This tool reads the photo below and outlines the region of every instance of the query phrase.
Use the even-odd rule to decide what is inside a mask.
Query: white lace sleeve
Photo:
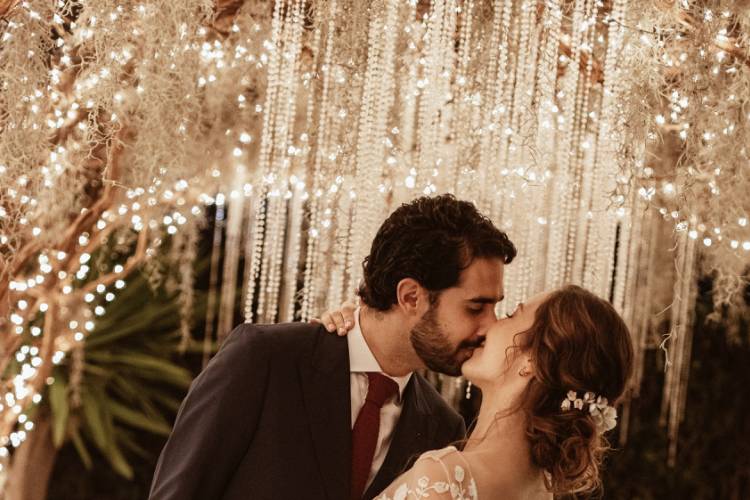
[[[466,461],[455,448],[451,447],[445,449],[426,453],[419,458],[412,468],[397,479],[382,493],[373,500],[408,500],[428,498],[432,500],[478,500],[476,484]]]

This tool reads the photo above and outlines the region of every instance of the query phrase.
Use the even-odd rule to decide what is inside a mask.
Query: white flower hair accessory
[[[617,420],[617,412],[615,408],[609,404],[607,399],[601,396],[597,396],[591,392],[585,392],[582,398],[579,398],[577,392],[572,390],[567,392],[567,397],[561,402],[561,409],[566,412],[572,408],[584,411],[588,410],[594,421],[598,432],[603,433],[612,429],[616,426]]]

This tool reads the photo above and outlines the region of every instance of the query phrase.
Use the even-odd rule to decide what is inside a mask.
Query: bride
[[[623,394],[631,372],[633,350],[627,326],[609,303],[580,287],[571,285],[552,292],[538,295],[519,305],[512,314],[498,320],[487,332],[485,341],[462,366],[462,376],[481,389],[482,403],[473,432],[465,442],[425,453],[374,500],[406,500],[426,498],[433,500],[551,499],[554,495],[596,491],[600,487],[599,469],[607,444],[603,434],[615,426],[616,412],[613,405]],[[340,310],[324,314],[322,323],[343,327],[353,324],[353,308],[345,306]]]

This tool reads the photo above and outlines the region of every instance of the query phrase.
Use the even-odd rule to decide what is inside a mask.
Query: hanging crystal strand
[[[423,24],[416,20],[416,5],[408,1],[405,6],[406,32],[406,53],[402,55],[402,69],[398,85],[397,98],[399,125],[398,146],[403,156],[402,161],[403,167],[404,178],[398,181],[403,180],[405,189],[403,196],[407,198],[413,196],[411,191],[416,186],[418,155],[415,136],[417,115],[417,106],[419,93],[420,41],[423,37]]]
[[[282,275],[282,266],[284,261],[285,237],[290,224],[287,217],[288,201],[292,196],[288,180],[292,162],[297,158],[298,150],[293,144],[293,139],[298,89],[297,77],[300,73],[301,38],[303,33],[303,12],[304,2],[301,0],[294,5],[292,13],[291,24],[285,45],[291,47],[285,54],[289,54],[283,79],[283,87],[286,93],[280,101],[285,104],[283,117],[279,124],[278,135],[284,139],[276,142],[279,150],[275,155],[275,161],[279,162],[277,178],[281,180],[278,195],[271,200],[275,213],[268,227],[267,241],[271,242],[268,276],[267,298],[265,314],[265,321],[270,323],[278,320],[278,313]],[[288,254],[288,258],[293,260]]]
[[[550,290],[562,285],[564,273],[563,265],[565,254],[564,247],[565,243],[564,222],[562,215],[567,211],[560,206],[565,197],[565,181],[564,172],[556,168],[555,155],[556,131],[558,127],[557,119],[559,110],[555,103],[560,36],[562,13],[559,0],[547,1],[542,24],[545,28],[546,37],[541,66],[538,72],[537,99],[539,114],[539,128],[537,148],[540,153],[543,165],[548,169],[545,173],[545,179],[552,175],[551,185],[548,189],[549,195],[546,208],[548,225],[546,261],[543,289]]]
[[[637,286],[632,290],[635,301],[633,315],[634,320],[632,329],[633,341],[635,348],[633,387],[635,396],[639,396],[644,369],[645,352],[648,347],[648,338],[651,331],[652,317],[651,304],[653,303],[654,283],[653,269],[657,269],[657,250],[659,246],[660,228],[658,219],[654,214],[654,210],[647,210],[644,214],[643,229],[644,239],[643,238],[644,247],[642,251],[647,258],[639,260],[638,277]]]
[[[345,288],[345,265],[347,254],[346,246],[339,243],[345,241],[352,222],[352,211],[353,199],[345,194],[340,196],[335,231],[332,231],[333,237],[329,239],[330,243],[330,264],[328,270],[328,286],[325,298],[325,310],[341,306],[344,301],[355,299],[355,289]]]
[[[289,216],[288,221],[289,227],[284,254],[283,279],[280,286],[279,321],[284,322],[291,322],[295,320],[295,305],[297,301],[297,282],[301,249],[301,242],[302,224],[304,216],[303,210],[304,202],[304,188],[301,183],[291,188],[291,198],[289,202]]]
[[[591,144],[597,142],[594,134],[587,134],[582,143],[587,145],[580,160],[581,174],[576,183],[579,187],[578,192],[578,210],[576,214],[576,237],[574,246],[576,250],[573,261],[572,276],[574,282],[580,283],[594,293],[603,296],[599,286],[602,270],[598,265],[598,250],[604,243],[596,239],[605,232],[600,229],[608,224],[609,214],[595,202],[599,199],[604,199],[610,194],[601,190],[603,181],[602,166],[595,164],[595,156],[591,150]],[[599,109],[593,111],[598,114]]]
[[[637,193],[635,189],[631,189],[628,197],[627,214],[627,224],[623,222],[623,228],[620,239],[620,253],[626,255],[623,262],[618,258],[617,272],[618,274],[614,297],[614,306],[619,311],[630,330],[634,353],[634,374],[628,384],[627,396],[623,403],[622,417],[620,419],[621,427],[618,434],[618,442],[621,447],[626,445],[629,433],[630,416],[632,400],[638,395],[638,386],[635,382],[636,378],[641,378],[642,374],[644,353],[645,347],[635,327],[635,315],[639,273],[639,263],[645,260],[644,255],[648,255],[650,241],[645,237],[644,226],[648,228],[648,224],[643,224],[644,219],[647,215],[645,211],[645,202]],[[653,210],[647,213],[652,214]]]
[[[265,237],[265,227],[267,204],[267,196],[269,184],[274,182],[271,158],[274,138],[272,126],[275,122],[276,106],[275,107],[276,96],[279,91],[279,76],[281,45],[281,36],[283,21],[285,14],[281,9],[285,2],[277,1],[274,7],[272,26],[271,42],[268,46],[269,58],[267,76],[267,86],[264,110],[260,152],[258,158],[258,168],[263,178],[257,183],[254,215],[252,219],[252,250],[248,258],[246,251],[245,264],[247,271],[245,278],[245,288],[244,315],[246,324],[254,321],[253,307],[255,298],[255,291],[262,266],[263,252]],[[258,302],[262,302],[263,294],[262,284],[258,296]]]
[[[362,98],[362,108],[359,115],[358,140],[356,163],[355,184],[360,195],[353,204],[353,219],[349,228],[347,257],[348,277],[348,290],[357,288],[361,275],[360,264],[366,237],[366,225],[369,220],[368,212],[371,208],[372,198],[371,194],[378,180],[373,179],[375,172],[369,169],[367,155],[365,151],[370,149],[371,145],[364,142],[369,140],[372,127],[372,111],[374,96],[372,71],[368,71],[365,80]],[[376,53],[376,44],[373,38],[367,38],[374,41],[369,44],[368,57],[368,70],[373,63]],[[376,23],[371,20],[370,35],[374,35]]]
[[[315,304],[315,298],[317,291],[316,285],[319,279],[320,261],[324,254],[319,252],[320,234],[320,218],[322,187],[324,181],[323,164],[324,155],[329,154],[330,140],[329,124],[331,117],[331,106],[329,102],[329,94],[334,72],[332,65],[332,56],[337,6],[336,0],[331,0],[328,5],[325,47],[322,65],[319,72],[323,75],[322,89],[318,109],[318,121],[314,159],[312,173],[312,184],[310,192],[312,196],[308,198],[308,203],[310,212],[305,261],[304,280],[301,302],[301,321],[307,321],[316,315]],[[320,44],[316,43],[317,51],[316,57],[321,51]],[[314,89],[310,88],[310,96],[316,96]],[[323,20],[318,19],[318,31]],[[318,71],[318,66],[314,64],[314,69]],[[311,101],[307,106],[312,107]],[[322,13],[322,8],[317,11]],[[315,37],[321,37],[319,33]]]
[[[589,111],[590,84],[593,59],[593,54],[589,53],[585,70],[580,72],[581,60],[585,55],[593,31],[589,22],[594,0],[587,0],[576,3],[571,29],[573,33],[571,44],[572,56],[566,70],[571,72],[571,83],[574,83],[574,92],[571,88],[571,99],[567,105],[573,106],[565,140],[567,144],[566,152],[570,158],[567,165],[568,173],[570,202],[568,205],[567,224],[566,282],[582,283],[582,273],[585,256],[586,228],[591,215],[589,211],[592,176],[595,169],[592,159],[589,155],[590,143],[586,136]]]
[[[179,249],[179,295],[180,317],[180,343],[178,349],[180,353],[184,353],[191,343],[192,339],[191,333],[194,310],[195,296],[195,267],[197,255],[198,235],[198,228],[196,224],[189,224],[177,233],[175,242]]]
[[[257,237],[255,228],[256,222],[256,213],[259,208],[256,200],[251,190],[250,198],[246,203],[246,209],[245,220],[247,221],[246,234],[243,247],[243,285],[242,289],[243,305],[243,317],[245,323],[251,323],[253,314],[253,297],[255,296],[254,289],[257,284],[254,278],[251,264],[253,257],[253,253],[258,251],[255,238]]]
[[[475,107],[471,103],[470,93],[472,88],[470,65],[471,59],[473,36],[473,21],[475,14],[474,0],[466,0],[461,7],[459,38],[459,50],[457,68],[451,92],[454,101],[455,119],[452,125],[453,135],[454,162],[452,165],[453,177],[449,190],[455,193],[459,197],[464,197],[465,178],[472,169],[467,162],[471,155],[473,139],[472,135],[473,123],[472,115]]]
[[[307,217],[305,203],[310,198],[305,190],[308,185],[308,170],[310,170],[314,179],[317,174],[314,162],[317,155],[312,156],[313,165],[309,165],[311,158],[310,153],[314,145],[320,146],[320,138],[311,145],[310,131],[314,129],[314,116],[316,110],[320,114],[322,110],[314,105],[319,97],[315,90],[315,82],[320,72],[319,58],[324,52],[321,43],[325,9],[313,7],[315,15],[314,22],[314,33],[311,47],[313,58],[308,72],[302,75],[307,94],[305,109],[305,119],[302,125],[304,131],[299,136],[300,145],[292,159],[291,175],[289,182],[289,227],[284,251],[283,270],[280,288],[279,317],[281,322],[290,322],[302,314],[305,308],[305,296],[309,261],[303,260],[304,269],[302,273],[303,280],[302,287],[298,290],[297,282],[302,251],[303,239],[309,243],[309,227],[307,237],[303,238],[303,223]],[[310,206],[310,212],[317,209],[314,196]],[[295,311],[298,300],[300,304],[300,314]],[[305,258],[309,249],[306,244]],[[313,179],[313,189],[317,185]]]
[[[573,253],[571,281],[581,283],[595,293],[602,293],[586,279],[591,276],[597,276],[596,260],[586,250],[588,244],[592,248],[601,243],[594,238],[590,238],[590,226],[602,224],[606,216],[592,209],[592,196],[605,197],[609,194],[598,190],[601,186],[597,184],[601,169],[595,162],[596,137],[589,133],[590,116],[598,116],[600,102],[596,101],[591,105],[591,85],[594,57],[594,40],[597,30],[596,20],[598,3],[594,0],[586,0],[584,15],[572,29],[582,32],[576,65],[580,66],[580,59],[586,55],[586,68],[578,77],[578,91],[576,98],[571,150],[573,158],[573,186],[576,193],[577,207],[574,206],[572,231],[569,235],[569,243],[573,241]],[[584,275],[584,266],[590,271],[590,275]]]
[[[356,288],[361,275],[359,266],[366,235],[365,227],[369,221],[368,213],[377,181],[374,169],[369,169],[373,145],[371,136],[374,125],[373,109],[376,104],[376,77],[378,69],[382,40],[379,36],[382,31],[382,21],[376,14],[382,10],[382,6],[378,5],[372,11],[370,22],[368,38],[368,51],[364,84],[362,95],[362,105],[359,115],[355,171],[356,185],[359,195],[353,206],[354,216],[349,231],[347,260],[349,280],[347,288],[352,289]]]
[[[457,33],[456,33],[459,8],[456,0],[449,0],[446,5],[445,20],[442,31],[440,44],[442,48],[441,53],[439,91],[437,98],[439,109],[436,117],[438,137],[436,148],[437,156],[432,173],[432,181],[430,189],[432,193],[449,191],[455,185],[452,178],[457,166],[457,160],[455,142],[453,138],[454,118],[456,110],[456,102],[452,90],[452,86],[457,70],[457,55],[455,50]]]
[[[238,165],[235,170],[235,176],[232,182],[233,189],[227,201],[227,214],[226,233],[224,245],[224,263],[222,275],[221,290],[219,305],[217,333],[217,339],[220,345],[226,336],[230,333],[234,325],[234,313],[236,300],[237,278],[239,263],[245,199],[242,189],[245,183],[246,173],[244,165]]]
[[[509,227],[516,227],[520,224],[525,224],[525,214],[518,214],[514,209],[515,200],[524,184],[524,170],[522,160],[516,153],[520,153],[516,144],[519,132],[514,123],[515,115],[519,110],[523,92],[521,80],[524,69],[521,65],[528,49],[529,17],[528,5],[525,1],[517,3],[506,12],[504,20],[503,34],[512,33],[505,43],[501,44],[501,63],[506,69],[504,74],[497,76],[504,88],[501,97],[493,111],[499,115],[500,121],[496,130],[490,158],[494,158],[490,178],[493,186],[506,184],[511,194],[505,193],[502,198],[494,197],[491,212],[494,217],[512,221]],[[523,270],[520,265],[517,270],[519,280],[522,279]],[[522,293],[520,280],[516,285],[519,293]],[[502,49],[507,45],[507,50]]]
[[[220,192],[216,197],[213,240],[210,261],[209,288],[208,290],[206,320],[205,319],[202,367],[205,368],[212,355],[217,303],[219,291],[218,287],[219,273],[219,263],[221,255],[222,242],[225,219],[224,195]]]
[[[356,289],[362,273],[361,266],[362,258],[368,253],[370,242],[380,222],[377,217],[382,213],[384,205],[378,189],[383,170],[387,117],[391,109],[393,100],[395,60],[395,47],[397,24],[398,4],[397,0],[387,0],[383,9],[373,9],[368,40],[368,56],[357,143],[356,162],[356,201],[350,239],[348,259],[349,283],[347,288],[351,290]],[[382,17],[377,14],[384,11]]]
[[[637,201],[635,189],[631,189],[627,202],[627,207],[621,207],[619,211],[621,218],[619,225],[619,240],[617,250],[617,261],[615,269],[614,290],[612,303],[616,310],[622,315],[626,323],[630,325],[630,312],[626,308],[626,292],[633,289],[628,288],[628,284],[632,284],[633,269],[640,241],[640,238],[633,237],[640,232],[640,217],[633,217],[633,204]]]
[[[510,76],[513,68],[509,65],[510,55],[511,25],[514,7],[512,0],[497,0],[494,5],[493,29],[490,44],[489,82],[491,82],[483,97],[484,111],[483,115],[479,162],[480,176],[479,207],[484,213],[488,213],[493,220],[501,221],[501,214],[497,208],[502,202],[506,201],[513,186],[506,186],[507,179],[498,179],[497,170],[507,167],[498,152],[502,149],[500,145],[508,137],[504,134],[509,128],[508,122],[510,115],[508,108],[513,89]],[[497,186],[501,186],[501,197],[496,191]],[[510,213],[503,210],[502,217]],[[507,170],[503,175],[507,175]]]
[[[536,31],[531,28],[537,24],[537,7],[535,1],[526,1],[522,5],[518,42],[517,63],[515,67],[515,83],[516,89],[513,100],[511,129],[514,133],[509,136],[508,152],[509,166],[515,166],[523,176],[519,191],[524,210],[516,213],[522,214],[524,255],[518,287],[521,291],[520,301],[526,300],[533,291],[531,285],[532,273],[541,266],[538,260],[538,249],[541,232],[536,218],[542,206],[543,196],[541,188],[539,193],[532,196],[528,196],[528,190],[533,188],[537,181],[535,169],[530,169],[532,159],[526,142],[532,138],[537,126],[528,116],[533,107],[532,99],[535,93],[535,71],[537,66],[538,40]]]
[[[671,440],[669,454],[669,464],[674,466],[676,459],[679,426],[684,421],[687,402],[687,393],[691,361],[693,337],[694,333],[693,329],[695,316],[695,309],[698,292],[696,270],[697,266],[698,250],[696,241],[690,238],[691,245],[689,245],[685,272],[686,276],[684,292],[687,298],[682,305],[682,321],[684,326],[682,334],[684,338],[678,363],[680,367],[677,392],[671,414],[674,427],[670,433]]]
[[[557,169],[556,181],[564,185],[564,189],[560,194],[561,225],[564,242],[564,258],[560,263],[564,271],[562,282],[572,282],[573,261],[575,254],[576,221],[575,217],[579,209],[579,198],[580,194],[575,183],[580,176],[580,171],[576,172],[576,164],[571,160],[575,146],[574,138],[575,126],[578,122],[576,113],[579,108],[582,89],[578,86],[580,74],[580,50],[582,33],[580,27],[584,17],[584,0],[575,0],[571,27],[572,35],[569,39],[572,54],[565,69],[565,73],[562,79],[562,93],[559,97],[560,101],[559,107],[563,110],[559,132],[559,139],[557,153]]]
[[[528,2],[519,2],[515,13],[512,8],[504,13],[503,34],[512,33],[505,43],[501,43],[501,64],[507,67],[504,75],[497,74],[503,88],[502,93],[494,109],[499,118],[498,129],[494,132],[497,138],[491,152],[491,178],[494,185],[507,185],[502,197],[493,197],[495,202],[491,204],[493,217],[503,222],[518,246],[521,257],[516,265],[509,268],[506,277],[506,288],[510,293],[507,297],[507,307],[512,308],[519,302],[525,300],[527,293],[528,272],[531,258],[530,243],[530,228],[531,220],[528,203],[524,193],[528,185],[525,175],[523,152],[517,139],[522,141],[518,127],[514,125],[515,115],[521,111],[524,90],[525,69],[521,67],[530,51],[530,8]],[[509,50],[503,50],[502,46],[507,46]],[[511,22],[511,13],[515,22]]]
[[[435,166],[437,152],[436,147],[438,133],[436,120],[440,104],[440,64],[442,57],[441,35],[445,19],[446,3],[450,0],[435,0],[430,3],[431,8],[429,14],[425,39],[422,69],[422,77],[418,85],[420,89],[418,127],[419,140],[417,144],[418,156],[416,186],[423,194],[428,194],[432,178],[431,173]]]
[[[594,175],[593,187],[594,191],[590,210],[594,216],[590,222],[589,229],[591,233],[586,244],[586,273],[584,279],[584,285],[603,296],[608,296],[611,289],[612,271],[616,230],[616,219],[607,209],[610,202],[610,194],[615,188],[615,179],[618,169],[615,152],[616,145],[611,135],[617,130],[615,104],[619,97],[619,83],[618,61],[622,51],[622,23],[612,22],[609,26],[607,39],[608,43],[604,66],[604,82],[598,106],[597,115],[599,119],[598,134],[594,144],[596,168]],[[624,17],[625,1],[619,1],[614,3],[612,15],[615,20]]]
[[[505,155],[510,159],[510,167],[527,167],[526,161],[528,149],[523,145],[535,130],[527,116],[532,107],[532,100],[534,93],[536,62],[538,39],[532,36],[532,26],[536,24],[537,1],[533,0],[526,0],[520,3],[521,15],[518,24],[517,47],[515,53],[516,59],[513,69],[512,77],[509,81],[508,86],[513,88],[511,106],[508,112],[511,116],[510,129],[503,132],[505,138],[503,146],[508,148],[507,152],[503,154],[501,149],[501,158]],[[522,119],[525,124],[522,129]]]
[[[663,343],[670,342],[667,351],[669,366],[666,371],[662,402],[661,421],[667,423],[669,441],[668,464],[673,467],[676,459],[676,449],[679,427],[684,415],[684,402],[686,395],[685,370],[689,369],[690,351],[692,340],[692,326],[696,285],[695,284],[695,270],[696,240],[688,236],[688,231],[678,232],[678,241],[676,261],[677,278],[674,288],[674,300],[671,311],[671,331]]]
[[[266,323],[276,322],[281,274],[281,265],[283,261],[283,245],[287,220],[286,213],[286,195],[278,189],[274,189],[268,196],[267,228],[261,272],[260,283],[261,289],[259,297],[258,312],[259,321]]]
[[[477,79],[481,87],[481,93],[477,99],[476,95],[472,100],[472,104],[479,108],[480,124],[478,131],[479,152],[478,165],[466,181],[473,184],[469,192],[469,197],[476,200],[479,210],[495,219],[494,215],[491,211],[491,201],[490,196],[486,191],[487,184],[490,180],[492,146],[497,137],[496,129],[500,126],[496,122],[498,115],[496,102],[501,99],[503,88],[501,75],[505,75],[505,66],[500,70],[500,50],[506,51],[503,61],[507,61],[507,45],[502,46],[501,40],[505,40],[503,33],[504,9],[512,9],[512,0],[494,0],[493,9],[492,29],[487,44],[488,54],[483,73]]]
[[[291,158],[295,149],[292,142],[296,109],[298,87],[296,77],[299,73],[303,14],[303,0],[295,0],[282,28],[280,87],[278,102],[280,113],[276,114],[276,121],[274,125],[274,147],[272,153],[270,179],[272,189],[268,195],[268,213],[266,219],[266,234],[263,250],[263,258],[260,273],[260,291],[258,299],[258,315],[261,320],[268,323],[276,321],[277,316],[286,223],[288,180]]]

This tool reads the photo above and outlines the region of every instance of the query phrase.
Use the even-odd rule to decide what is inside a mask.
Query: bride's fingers
[[[349,328],[347,327],[345,318],[340,309],[331,313],[334,324],[335,322],[336,329],[339,335],[345,335],[348,331]]]
[[[328,332],[332,333],[337,331],[337,328],[332,317],[332,313],[328,312],[323,313],[319,322],[322,323]]]
[[[347,330],[351,329],[354,325],[354,314],[355,310],[354,308],[342,307],[341,312],[344,322],[344,326]]]

